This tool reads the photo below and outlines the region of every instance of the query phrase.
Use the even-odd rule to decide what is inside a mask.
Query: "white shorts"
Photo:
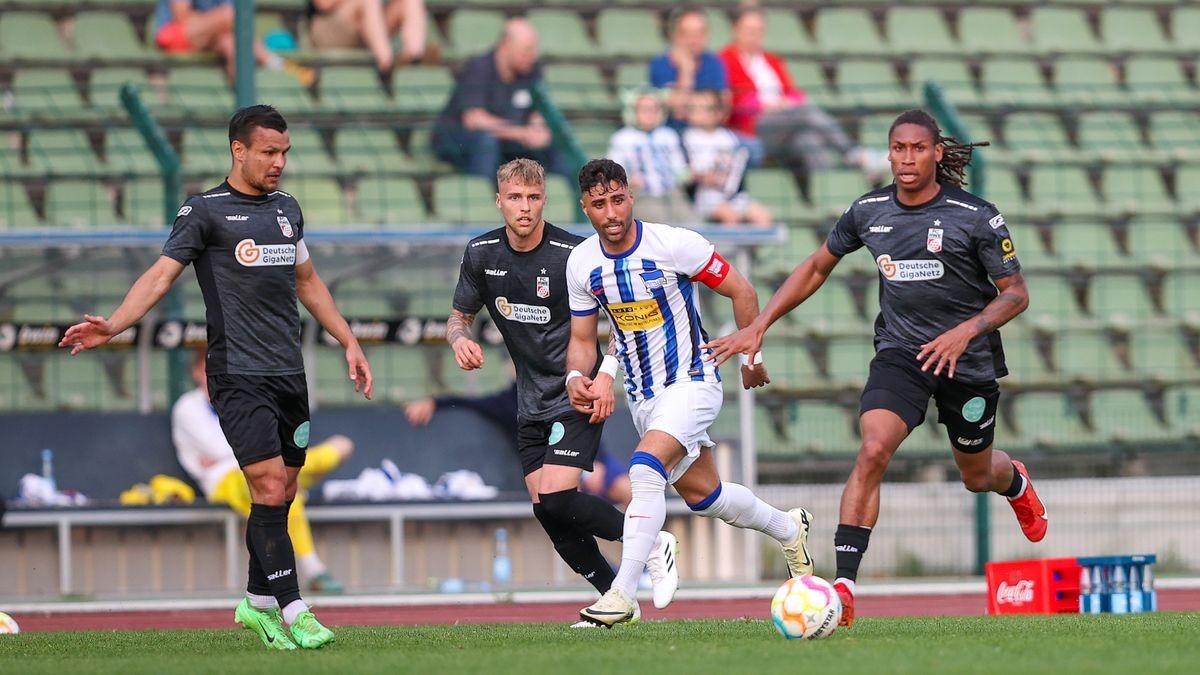
[[[720,383],[688,380],[671,384],[651,399],[629,402],[636,431],[641,437],[651,430],[656,430],[669,434],[683,446],[686,454],[670,472],[668,482],[673,484],[686,472],[699,456],[701,448],[715,446],[707,432],[719,413],[723,402],[723,391]]]

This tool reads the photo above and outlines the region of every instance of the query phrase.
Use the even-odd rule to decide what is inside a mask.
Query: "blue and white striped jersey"
[[[675,382],[686,380],[720,382],[716,365],[702,358],[709,352],[699,347],[709,339],[702,325],[695,278],[714,264],[726,264],[714,255],[714,246],[700,234],[683,228],[636,220],[637,238],[631,250],[613,257],[602,248],[598,235],[593,235],[577,246],[567,261],[567,281],[572,315],[580,316],[593,314],[603,307],[618,338],[619,355],[625,374],[625,389],[630,401],[650,399]]]

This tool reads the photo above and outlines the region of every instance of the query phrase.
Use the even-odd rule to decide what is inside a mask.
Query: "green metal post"
[[[236,104],[239,109],[256,104],[255,68],[256,64],[254,53],[254,0],[234,0],[235,14],[235,96]]]
[[[553,145],[558,152],[564,153],[573,166],[575,172],[579,171],[589,159],[580,146],[567,119],[551,99],[543,82],[538,82],[532,89],[534,107],[542,116],[552,133]],[[575,207],[577,221],[581,223],[586,222],[581,206],[577,203]]]
[[[927,81],[924,87],[924,99],[929,110],[946,132],[961,142],[972,142],[970,131],[961,117],[955,105],[948,98],[939,84],[933,81]],[[974,573],[980,575],[984,574],[984,566],[990,559],[990,493],[985,492],[976,494],[975,503],[975,558]],[[972,193],[986,198],[986,163],[981,153],[972,155],[972,161],[969,167],[968,187]]]

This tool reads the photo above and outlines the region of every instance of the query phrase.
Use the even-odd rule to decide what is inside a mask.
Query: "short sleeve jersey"
[[[631,249],[616,256],[604,250],[597,235],[589,236],[571,255],[566,269],[572,314],[583,316],[604,310],[618,338],[619,356],[624,368],[626,394],[630,401],[648,400],[676,382],[684,380],[720,382],[718,369],[703,357],[710,351],[700,348],[709,339],[702,325],[694,277],[711,266],[727,264],[714,257],[714,246],[699,233],[682,228],[636,220],[637,237]]]
[[[461,127],[463,113],[470,109],[482,109],[511,123],[521,125],[527,124],[534,111],[532,89],[542,77],[541,65],[536,63],[529,73],[518,76],[507,82],[502,80],[496,66],[494,50],[466,61],[458,74],[455,87],[449,99],[437,118],[436,125],[440,127]]]
[[[504,227],[496,229],[470,240],[464,254],[453,302],[454,310],[475,315],[485,306],[502,336],[517,371],[518,410],[521,417],[532,420],[547,420],[572,409],[565,392],[566,353],[570,338],[570,315],[566,279],[566,268],[569,254],[584,239],[546,222],[541,244],[529,251],[521,252],[511,249]]]
[[[978,313],[999,294],[991,280],[1013,275],[1021,270],[1013,240],[1004,219],[995,206],[959,188],[943,185],[939,194],[924,205],[906,206],[897,201],[894,184],[862,196],[845,211],[827,238],[827,245],[832,254],[840,257],[865,246],[874,258],[879,274],[880,313],[875,322],[875,349],[900,348],[916,356],[922,345]],[[1000,334],[994,331],[973,340],[956,365],[956,378],[968,381],[988,381],[1007,374]]]
[[[259,196],[241,194],[225,182],[215,188],[192,197],[179,209],[172,231],[161,253],[185,265],[193,263],[205,304],[209,350],[207,366],[208,374],[265,375],[291,375],[305,372],[300,349],[300,327],[295,278],[298,249],[303,252],[304,221],[297,200],[281,190]]]

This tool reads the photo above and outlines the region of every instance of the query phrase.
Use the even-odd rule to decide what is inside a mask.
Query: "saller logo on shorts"
[[[884,278],[890,281],[902,282],[931,280],[943,277],[944,273],[943,263],[938,260],[892,260],[890,256],[885,253],[876,258],[877,265]]]
[[[550,321],[551,313],[549,307],[508,302],[507,298],[503,296],[498,296],[495,301],[496,308],[503,317],[508,320],[522,323],[539,324],[545,324]]]
[[[247,267],[270,266],[279,266],[294,265],[296,260],[296,246],[292,244],[264,245],[257,245],[253,239],[244,239],[238,243],[235,249],[235,257],[240,264]]]
[[[619,329],[623,331],[643,331],[661,327],[665,322],[657,301],[652,299],[618,304],[609,304],[608,309],[610,314]]]

